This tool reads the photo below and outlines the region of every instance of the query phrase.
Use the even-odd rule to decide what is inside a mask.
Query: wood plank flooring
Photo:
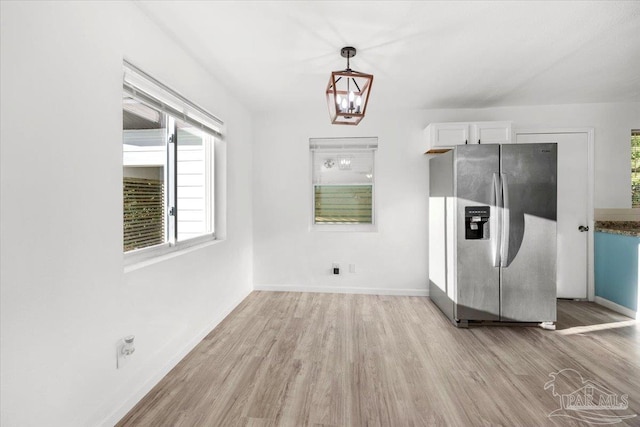
[[[550,373],[569,368],[618,395],[628,394],[628,409],[615,411],[598,410],[597,414],[616,415],[640,414],[640,330],[638,322],[591,303],[559,300],[557,331],[548,331],[533,327],[485,326],[457,330],[428,298],[338,294],[253,292],[119,422],[118,426],[487,426],[577,426],[586,424],[567,417],[547,417],[551,412],[560,408],[560,398],[544,388]],[[556,382],[557,393],[567,394],[582,387],[581,380],[565,370],[564,383]],[[621,421],[617,426],[640,426],[640,415]]]

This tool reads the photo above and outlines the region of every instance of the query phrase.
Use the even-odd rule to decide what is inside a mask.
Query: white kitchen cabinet
[[[500,144],[511,143],[512,138],[511,122],[503,121],[498,122],[462,122],[440,123],[433,123],[425,128],[425,136],[427,140],[427,153],[432,154],[446,152],[456,145],[473,144]]]
[[[502,121],[500,122],[476,122],[471,124],[472,128],[472,136],[469,141],[469,143],[488,144],[502,144],[511,143],[512,139],[512,129],[511,122]]]
[[[433,152],[437,153],[447,151],[456,145],[463,145],[469,141],[470,133],[470,123],[432,123],[425,129],[425,133],[428,143],[428,152]]]

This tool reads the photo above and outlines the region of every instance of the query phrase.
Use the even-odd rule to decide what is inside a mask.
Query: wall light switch
[[[332,266],[332,271],[334,275],[339,275],[340,273],[340,267],[338,263],[333,263]]]
[[[349,264],[349,273],[356,273],[356,269],[355,264]]]

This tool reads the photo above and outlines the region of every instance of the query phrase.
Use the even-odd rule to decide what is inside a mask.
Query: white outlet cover
[[[124,354],[123,349],[125,345],[124,342],[120,342],[116,347],[116,367],[117,369],[121,369],[125,367],[132,355],[132,354],[128,355]]]

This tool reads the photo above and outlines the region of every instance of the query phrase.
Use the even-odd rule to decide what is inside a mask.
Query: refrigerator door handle
[[[493,177],[492,181],[493,189],[492,205],[495,206],[495,212],[492,217],[493,217],[492,231],[494,230],[493,234],[492,249],[493,267],[500,267],[500,255],[501,235],[502,219],[501,221],[502,207],[501,186],[500,181],[500,177],[498,173],[493,173]]]
[[[507,267],[509,251],[509,227],[510,219],[509,204],[508,183],[506,174],[501,173],[502,200],[503,204],[502,211],[502,219],[501,217],[502,225],[501,235],[500,264],[501,267]]]

